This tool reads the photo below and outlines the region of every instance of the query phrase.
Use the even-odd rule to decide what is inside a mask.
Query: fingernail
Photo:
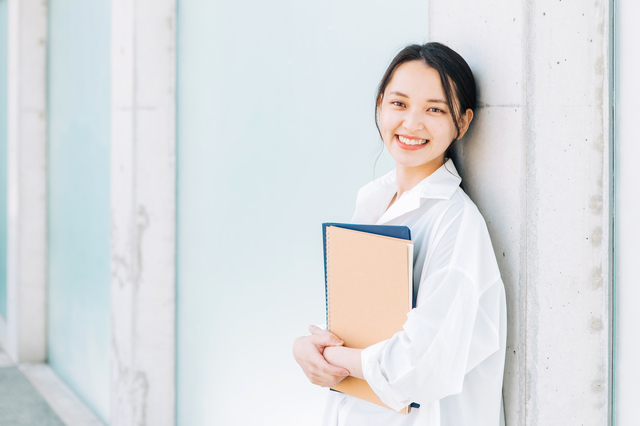
[[[349,376],[349,372],[347,371],[343,371],[342,374],[342,376]]]
[[[344,342],[340,340],[336,340],[334,343],[337,345],[342,345]]]

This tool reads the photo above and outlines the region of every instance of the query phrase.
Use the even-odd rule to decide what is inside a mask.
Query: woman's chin
[[[396,167],[401,167],[405,169],[412,169],[416,170],[423,169],[429,174],[439,168],[444,162],[443,157],[434,158],[423,158],[419,159],[415,158],[402,158],[402,156],[395,157],[394,155],[394,159],[396,160]]]

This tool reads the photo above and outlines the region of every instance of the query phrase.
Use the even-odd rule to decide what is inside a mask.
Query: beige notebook
[[[412,305],[413,289],[412,279],[413,259],[413,243],[408,240],[382,236],[329,225],[326,230],[327,329],[343,340],[346,347],[363,349],[374,344],[392,337],[396,332],[401,331]],[[332,388],[338,391],[387,407],[372,390],[366,381],[352,377],[348,377]],[[400,412],[407,414],[411,408],[407,407]]]

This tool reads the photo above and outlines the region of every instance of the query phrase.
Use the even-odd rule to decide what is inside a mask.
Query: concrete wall
[[[175,116],[176,75],[175,56],[176,32],[176,5],[174,0],[111,0],[111,194],[111,307],[110,390],[111,404],[110,425],[115,426],[145,425],[166,426],[174,425],[175,387],[175,315]]]
[[[46,266],[47,262],[46,227],[46,87],[47,3],[37,0],[8,0],[8,84],[7,127],[8,134],[7,177],[7,329],[6,350],[15,362],[43,362],[46,356]]]
[[[610,65],[611,6],[608,2],[530,1],[488,1],[472,3],[460,0],[430,0],[430,40],[447,43],[469,61],[479,83],[480,103],[472,130],[458,145],[458,158],[466,188],[486,218],[507,291],[509,326],[504,392],[508,426],[564,424],[603,425],[608,423],[611,384],[612,218],[612,165]]]
[[[82,52],[82,47],[96,47],[90,37],[76,36],[73,41],[81,46],[55,49],[61,45],[52,43],[50,69],[47,68],[48,34],[48,3],[37,0],[8,0],[8,158],[7,319],[0,322],[0,342],[15,362],[45,362],[47,342],[47,271],[57,260],[47,257],[47,83],[51,83],[52,118],[72,118],[61,123],[84,126],[87,133],[98,132],[102,138],[110,132],[86,115],[102,105],[99,93],[104,87],[91,79],[111,75],[111,120],[109,181],[109,208],[89,196],[104,196],[105,187],[100,194],[89,194],[84,201],[99,210],[99,215],[110,215],[111,234],[79,235],[98,245],[111,242],[110,259],[110,361],[108,398],[91,405],[114,425],[174,425],[174,363],[175,169],[175,1],[112,0],[110,40],[111,67],[105,66],[104,55],[89,64],[84,56],[77,67],[99,67],[69,83],[67,99],[60,94],[59,72],[77,54],[101,54],[105,52]],[[56,179],[58,194],[73,193],[73,185],[90,185],[86,172],[98,171],[74,168],[73,179]],[[91,22],[92,12],[79,6],[62,11],[62,17],[75,18],[69,25],[85,25]],[[77,150],[67,150],[52,165],[78,166],[74,157],[90,147],[81,144]],[[68,348],[73,356],[85,354],[83,361],[96,361],[97,356],[85,353],[90,344],[71,340]],[[63,335],[94,324],[86,316],[59,329]],[[55,138],[72,135],[54,127],[50,136],[54,143],[50,154],[62,153]],[[71,375],[82,374],[86,366],[79,362],[72,366]],[[86,109],[70,111],[67,107],[85,103]],[[68,243],[75,239],[68,235],[55,242]],[[63,37],[72,33],[70,28],[56,35]],[[54,191],[53,207],[60,205]],[[60,400],[60,395],[47,395],[54,400]],[[47,72],[52,72],[53,81],[48,81]],[[87,299],[101,298],[105,298],[94,294]],[[56,319],[69,320],[67,315]],[[86,265],[76,268],[81,272]]]

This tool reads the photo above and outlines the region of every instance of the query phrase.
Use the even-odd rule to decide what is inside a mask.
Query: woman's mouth
[[[427,144],[428,140],[426,139],[409,138],[401,135],[396,135],[396,140],[400,146],[406,149],[416,149]]]

